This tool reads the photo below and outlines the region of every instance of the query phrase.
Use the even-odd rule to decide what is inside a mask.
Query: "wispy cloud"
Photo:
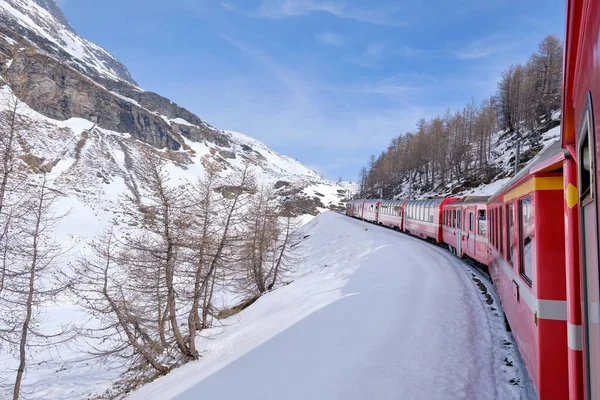
[[[308,92],[308,85],[292,71],[279,63],[261,49],[224,35],[222,37],[241,51],[255,60],[263,67],[268,70],[273,77],[284,86],[284,87],[290,94],[292,99],[298,104],[308,106],[312,105]]]
[[[325,45],[340,46],[345,44],[346,42],[345,38],[341,35],[325,31],[325,32],[318,34],[316,38],[317,38],[318,43]]]
[[[354,64],[364,68],[376,69],[381,61],[385,57],[386,44],[382,43],[369,43],[365,49],[359,56],[352,58],[351,62]]]
[[[351,87],[349,91],[362,94],[370,94],[382,96],[395,102],[409,102],[413,100],[415,95],[419,94],[424,88],[432,85],[436,81],[432,76],[423,74],[397,74],[374,82],[369,82],[365,84],[361,84]],[[418,85],[414,84],[418,81]]]
[[[249,10],[241,7],[242,2],[233,0],[224,0],[220,3],[226,10],[250,16],[273,19],[279,19],[304,16],[317,12],[327,13],[336,17],[345,19],[349,19],[372,24],[402,26],[406,24],[397,18],[392,18],[392,15],[400,9],[393,2],[387,5],[374,6],[370,4],[368,7],[359,7],[345,0],[262,0],[261,4],[257,8]]]
[[[477,59],[484,58],[492,54],[497,52],[503,48],[506,47],[506,43],[500,43],[496,37],[492,37],[478,39],[473,41],[463,48],[454,52],[454,56],[459,59],[464,60],[472,60]]]
[[[401,46],[401,54],[407,57],[411,57],[422,54],[424,52],[420,49],[416,49],[405,44]]]
[[[381,56],[383,53],[385,49],[385,44],[381,43],[373,43],[368,45],[365,54],[371,57],[377,58]]]

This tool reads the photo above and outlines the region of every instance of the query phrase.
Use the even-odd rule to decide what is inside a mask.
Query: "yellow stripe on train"
[[[513,199],[527,194],[534,191],[543,190],[563,190],[563,176],[558,176],[554,177],[539,177],[531,179],[512,190],[502,197],[505,202]]]

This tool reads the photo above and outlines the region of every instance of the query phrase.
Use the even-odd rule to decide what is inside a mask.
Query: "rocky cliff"
[[[250,160],[257,167],[263,182],[273,186],[283,200],[295,202],[298,213],[314,213],[323,207],[337,207],[346,195],[346,188],[323,179],[316,173],[294,160],[276,153],[263,144],[240,134],[219,130],[209,125],[196,115],[161,96],[139,88],[125,67],[104,49],[80,37],[69,24],[54,0],[0,0],[0,83],[27,105],[30,115],[39,115],[38,120],[43,119],[45,129],[58,132],[45,140],[56,140],[49,148],[61,148],[60,156],[32,144],[36,139],[30,138],[25,150],[29,159],[56,173],[55,165],[62,164],[60,173],[55,179],[74,190],[78,196],[84,196],[92,186],[98,193],[108,188],[103,186],[122,178],[127,188],[134,188],[136,178],[131,169],[142,143],[156,149],[157,157],[162,157],[187,171],[194,171],[193,179],[202,174],[202,165],[208,160],[218,162],[225,171],[239,168],[241,161]],[[73,175],[86,176],[86,179],[72,179]],[[128,159],[129,163],[119,163],[118,159]]]

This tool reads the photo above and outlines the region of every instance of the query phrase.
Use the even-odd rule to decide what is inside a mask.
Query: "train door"
[[[458,207],[456,213],[457,211],[457,222],[456,231],[457,243],[456,248],[457,254],[458,256],[462,256],[462,244],[461,246],[462,238],[462,211],[461,207]]]
[[[476,244],[477,240],[476,233],[476,219],[475,217],[476,208],[470,208],[466,214],[466,220],[467,218],[466,224],[468,224],[468,233],[467,238],[468,252],[473,255],[477,254],[476,253]]]
[[[595,140],[591,101],[588,97],[588,102],[578,137],[578,179],[580,207],[580,220],[581,266],[583,289],[584,340],[587,399],[592,400],[600,400],[600,311],[599,307],[600,291],[600,273],[598,261],[598,201],[595,144]]]

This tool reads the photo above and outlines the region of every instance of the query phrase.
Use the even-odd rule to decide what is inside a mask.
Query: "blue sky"
[[[295,158],[330,178],[355,179],[370,154],[378,154],[385,149],[393,136],[412,130],[418,118],[430,118],[450,108],[460,108],[472,99],[478,102],[495,92],[497,80],[502,70],[513,63],[525,61],[545,35],[553,33],[562,38],[564,34],[564,0],[478,0],[430,1],[354,0],[61,0],[60,4],[73,27],[83,36],[105,47],[126,65],[141,87],[161,94],[187,108],[217,128],[235,130],[257,138],[276,150]]]

